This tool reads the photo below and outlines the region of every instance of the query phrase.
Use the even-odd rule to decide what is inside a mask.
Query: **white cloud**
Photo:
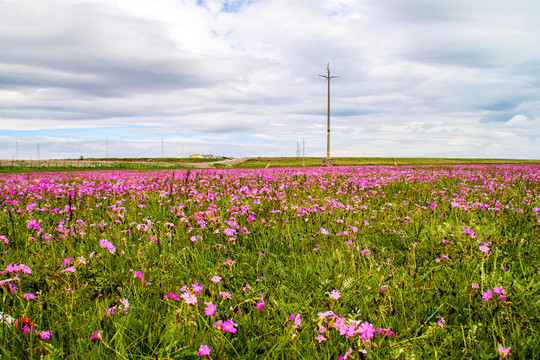
[[[0,1],[0,135],[5,140],[0,149],[0,157],[12,158],[17,137],[21,154],[34,152],[38,141],[41,149],[62,158],[62,148],[68,153],[99,153],[105,138],[119,145],[113,149],[117,156],[158,156],[161,137],[178,149],[180,143],[202,152],[218,152],[223,147],[235,155],[295,155],[296,143],[306,138],[309,155],[324,156],[326,148],[326,82],[316,75],[325,73],[326,62],[330,62],[332,73],[341,76],[332,82],[332,151],[334,155],[363,156],[442,156],[540,158],[539,123],[540,50],[536,44],[540,30],[536,17],[540,6],[527,0],[507,1],[424,0],[371,2],[363,0],[254,0],[163,0],[151,3],[145,0],[30,0],[23,2]]]

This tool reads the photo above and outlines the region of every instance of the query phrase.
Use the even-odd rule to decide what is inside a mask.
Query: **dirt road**
[[[180,163],[179,165],[185,166],[188,167],[204,169],[205,168],[214,168],[214,164],[220,164],[224,165],[229,166],[235,165],[243,162],[249,159],[250,158],[247,157],[243,158],[238,158],[226,160],[212,162],[198,163]]]

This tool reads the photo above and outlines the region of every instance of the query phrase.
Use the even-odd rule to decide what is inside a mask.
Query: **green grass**
[[[540,164],[540,160],[491,159],[457,158],[454,159],[446,158],[410,158],[358,157],[335,157],[335,162],[337,166],[392,166],[396,165],[400,166],[421,165],[460,165],[483,164]],[[303,159],[300,157],[279,157],[275,158],[269,157],[259,157],[255,158],[251,158],[244,162],[234,166],[237,168],[247,168],[284,167],[321,166],[322,158],[316,157],[307,157]]]
[[[18,272],[19,279],[2,283],[0,311],[16,318],[29,317],[37,327],[35,332],[23,333],[13,324],[0,324],[0,359],[194,359],[201,343],[210,346],[212,359],[335,359],[353,348],[352,359],[498,359],[497,346],[512,348],[510,358],[540,359],[540,285],[537,275],[540,269],[540,171],[538,166],[474,166],[463,169],[437,166],[431,167],[316,168],[123,172],[80,172],[36,175],[10,174],[0,176],[0,237],[0,255],[0,281],[13,279],[15,272],[7,272],[9,264],[26,264],[33,271],[29,274]],[[375,329],[391,329],[394,335],[375,334],[369,343],[362,342],[357,334],[348,339],[335,328],[338,318],[320,319],[319,314],[331,311],[350,325],[351,320],[371,323]],[[185,284],[191,289],[196,281],[204,287],[195,306],[164,296],[173,292],[180,295]],[[497,286],[504,288],[506,299],[482,300],[482,293]],[[238,325],[235,334],[215,329],[214,323],[231,319]],[[215,315],[204,316],[205,301],[218,306]],[[327,329],[321,344],[314,340],[321,325]],[[114,253],[99,245],[104,238],[116,246]],[[301,323],[296,329],[289,317],[300,313]],[[50,340],[37,337],[40,331],[52,331]],[[484,242],[489,243],[490,254],[478,250]],[[328,296],[333,289],[342,295],[335,301]],[[265,304],[261,311],[254,309],[263,296]],[[216,274],[222,278],[216,285],[209,280]],[[37,296],[32,301],[22,297],[25,292]],[[121,300],[127,299],[130,305],[126,314]],[[113,316],[106,316],[106,310],[116,306]],[[100,338],[90,339],[95,331],[100,331]],[[232,300],[219,294],[228,291]],[[11,293],[7,283],[17,286]],[[444,317],[444,328],[436,325]]]

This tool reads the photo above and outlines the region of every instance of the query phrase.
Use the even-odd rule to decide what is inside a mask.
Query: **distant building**
[[[200,157],[203,158],[207,159],[211,159],[215,156],[214,155],[204,154],[206,155],[201,154]]]
[[[190,155],[190,158],[198,158],[201,156],[198,154],[194,154]]]

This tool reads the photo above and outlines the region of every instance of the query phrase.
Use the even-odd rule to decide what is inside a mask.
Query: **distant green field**
[[[89,158],[84,160],[96,162],[102,161],[123,162],[133,163],[134,162],[148,162],[149,159],[153,160],[150,163],[202,163],[219,161],[229,159],[231,158],[172,158],[168,158],[102,158],[104,159],[98,158]],[[72,160],[77,160],[76,158]]]
[[[35,172],[68,171],[101,170],[144,170],[177,169],[189,168],[189,164],[216,162],[231,158],[209,159],[193,158],[152,158],[150,162],[148,158],[88,158],[81,161],[74,159],[39,161],[3,161],[0,165],[0,173]],[[338,157],[334,159],[337,166],[377,166],[452,165],[493,164],[514,164],[518,165],[529,164],[540,164],[540,160],[491,159],[457,158],[395,158],[373,157]],[[304,158],[298,157],[256,157],[232,166],[217,163],[212,165],[215,168],[263,168],[268,167],[272,168],[289,167],[312,167],[321,166],[322,158],[318,157],[308,157]]]
[[[336,166],[363,166],[386,165],[390,166],[397,165],[456,165],[479,164],[540,164],[540,160],[525,160],[503,159],[462,159],[456,158],[452,159],[448,158],[404,158],[362,157],[335,157]],[[248,168],[275,167],[290,167],[311,166],[321,166],[322,157],[307,157],[304,159],[297,157],[280,157],[276,158],[266,157],[258,157],[256,158],[251,158],[246,161],[235,166],[235,168]]]

